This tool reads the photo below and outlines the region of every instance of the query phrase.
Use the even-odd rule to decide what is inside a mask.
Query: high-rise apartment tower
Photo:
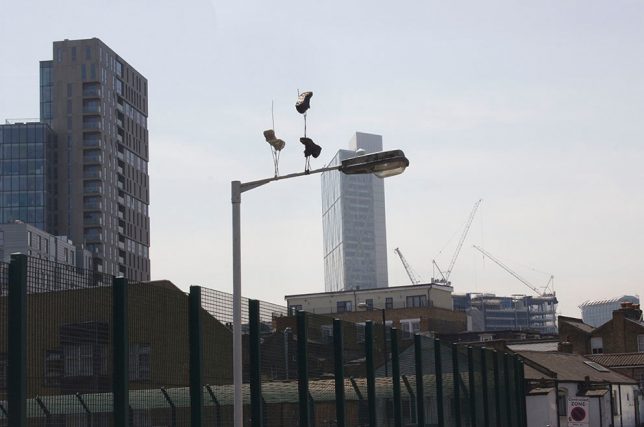
[[[71,238],[75,243],[82,243],[93,253],[95,268],[106,273],[125,276],[132,280],[150,280],[149,247],[150,243],[149,204],[149,178],[148,171],[149,149],[147,124],[148,106],[148,93],[147,80],[126,61],[97,38],[83,40],[66,40],[53,43],[53,60],[40,62],[40,108],[41,122],[49,123],[57,138],[57,204],[52,211],[55,230],[48,231]]]
[[[346,175],[336,171],[322,173],[322,193],[325,288],[327,292],[357,289],[380,288],[388,286],[384,181],[374,175]],[[357,132],[350,141],[350,150],[340,149],[329,165],[339,165],[342,160],[358,155],[383,151],[382,136]]]

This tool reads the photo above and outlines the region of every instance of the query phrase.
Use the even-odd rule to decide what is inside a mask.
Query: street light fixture
[[[402,150],[391,150],[358,156],[342,161],[340,165],[311,170],[299,173],[295,173],[243,183],[236,181],[231,181],[231,192],[233,236],[233,368],[234,390],[234,427],[243,427],[242,373],[241,287],[241,235],[240,216],[241,194],[248,191],[274,181],[337,170],[347,174],[373,174],[381,178],[397,175],[403,172],[409,163]]]
[[[386,317],[386,311],[384,308],[376,307],[365,302],[361,302],[356,306],[367,311],[373,311],[375,308],[381,312],[382,324],[383,338],[384,354],[385,376],[388,377],[388,356],[387,341],[387,337],[386,330],[387,332]]]

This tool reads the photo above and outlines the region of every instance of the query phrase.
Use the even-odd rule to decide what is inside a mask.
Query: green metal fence
[[[232,334],[228,317],[228,302],[220,291],[192,286],[188,295],[167,281],[139,283],[15,254],[10,264],[0,264],[0,426],[233,426]],[[377,322],[353,323],[301,311],[289,317],[277,306],[253,300],[244,302],[243,377],[244,426],[253,426],[495,426],[525,426],[523,363],[515,356],[490,350],[449,344],[427,336],[406,334]]]

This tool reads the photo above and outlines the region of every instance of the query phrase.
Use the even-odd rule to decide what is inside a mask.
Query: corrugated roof
[[[508,344],[507,346],[510,350],[515,351],[557,351],[558,347],[558,342],[552,341],[547,342],[542,342],[524,343]]]
[[[582,321],[577,321],[569,319],[564,319],[560,318],[560,323],[563,322],[580,330],[584,332],[589,333],[593,332],[596,329],[592,326],[587,324]]]
[[[644,353],[614,353],[612,354],[600,354],[586,355],[587,358],[604,366],[609,367],[643,366],[644,366]]]
[[[583,362],[590,360],[579,355],[570,353],[556,352],[519,351],[517,353],[522,357],[530,360],[556,373],[557,379],[563,381],[582,382],[587,377],[593,382],[607,382],[617,384],[635,384],[635,380],[611,370],[608,372],[600,372]],[[539,376],[533,377],[531,372],[526,369],[525,374],[526,379],[540,379],[546,377],[543,373],[537,371]]]
[[[262,383],[262,396],[266,403],[298,403],[298,382],[294,381],[278,381]],[[129,390],[129,402],[132,409],[169,409],[170,405],[161,389],[147,389],[143,390]],[[75,414],[87,414],[76,394],[40,397],[43,404],[52,415]],[[216,405],[227,406],[233,405],[233,384],[212,386],[204,386],[203,391],[204,406],[212,407]],[[113,402],[112,393],[81,394],[82,399],[92,413],[112,413]],[[309,391],[314,402],[335,401],[334,379],[329,380],[313,380],[309,382]],[[190,406],[190,392],[189,387],[166,388],[165,390],[176,408],[185,408]],[[392,381],[391,377],[377,377],[375,382],[376,396],[380,398],[393,398]],[[46,417],[36,399],[27,399],[27,418]],[[350,379],[344,379],[345,401],[357,401],[359,397]],[[365,400],[368,395],[366,378],[355,378],[354,383]],[[423,375],[423,382],[426,392],[430,393],[436,387],[434,375]],[[449,371],[443,375],[443,385],[447,391],[453,388],[453,377]],[[250,404],[250,384],[243,384],[242,389],[243,404]],[[415,375],[407,375],[407,379],[415,392],[416,380]],[[459,374],[464,383],[469,382],[467,372]],[[407,388],[401,378],[401,390],[405,395]],[[0,411],[0,419],[5,419],[4,413]],[[6,401],[0,401],[2,405],[6,408]]]
[[[605,304],[610,303],[623,302],[621,301],[639,303],[639,298],[633,296],[627,295],[623,295],[618,297],[601,300],[588,300],[578,306],[580,308],[584,308],[589,306]]]

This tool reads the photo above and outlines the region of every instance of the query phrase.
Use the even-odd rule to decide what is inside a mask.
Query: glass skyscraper
[[[10,223],[18,220],[30,224],[49,233],[55,232],[54,216],[52,214],[56,206],[56,179],[55,168],[56,138],[49,125],[42,123],[18,123],[12,124],[0,125],[0,223]]]
[[[356,289],[382,288],[388,286],[384,181],[373,175],[345,175],[337,171],[322,173],[322,196],[325,291],[329,292]],[[351,140],[349,150],[339,150],[329,165],[337,165],[343,160],[357,155],[383,151],[382,136],[357,132]]]

